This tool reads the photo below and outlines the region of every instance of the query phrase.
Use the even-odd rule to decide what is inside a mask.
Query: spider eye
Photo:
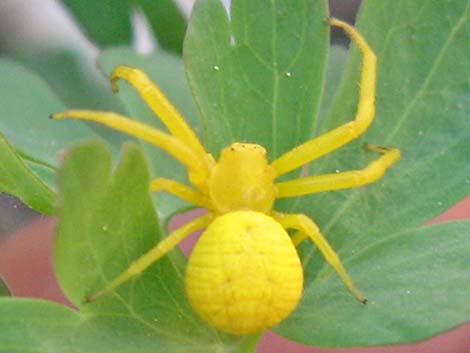
[[[256,151],[256,153],[259,153],[266,154],[266,150],[261,146],[257,144],[245,143],[236,142],[232,144],[225,150],[227,150],[235,152],[245,152]]]

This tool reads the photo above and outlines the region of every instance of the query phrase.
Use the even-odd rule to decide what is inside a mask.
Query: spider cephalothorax
[[[309,237],[341,278],[345,285],[360,302],[365,303],[366,299],[354,285],[338,257],[312,219],[302,214],[283,214],[272,209],[276,199],[332,190],[356,187],[373,182],[381,177],[387,169],[400,158],[400,150],[369,145],[369,149],[382,155],[362,170],[311,176],[276,183],[277,178],[348,143],[364,133],[374,119],[375,109],[376,57],[361,35],[350,25],[335,19],[328,19],[329,24],[343,28],[360,49],[363,55],[359,105],[354,119],[285,153],[270,163],[267,159],[265,150],[261,145],[236,142],[224,149],[217,161],[207,152],[193,131],[156,85],[140,70],[124,66],[116,67],[111,76],[113,90],[117,91],[117,80],[124,79],[132,85],[169,130],[168,134],[115,113],[77,110],[54,114],[53,119],[72,118],[96,121],[145,140],[163,149],[187,167],[191,188],[172,179],[155,178],[149,187],[153,191],[166,191],[198,206],[205,207],[209,212],[175,230],[132,264],[104,288],[86,298],[90,301],[112,291],[118,286],[144,270],[175,247],[180,241],[195,230],[206,228],[189,259],[185,279],[188,299],[201,317],[220,330],[239,335],[258,332],[277,324],[291,313],[297,305],[303,289],[303,272],[295,247]],[[289,236],[287,229],[297,231],[293,237]]]
[[[274,184],[275,174],[274,168],[268,164],[266,150],[262,147],[256,144],[234,143],[222,151],[218,162],[211,171],[208,184],[208,194],[210,202],[208,208],[219,214],[241,209],[248,209],[265,213],[271,210],[276,197],[276,189]]]

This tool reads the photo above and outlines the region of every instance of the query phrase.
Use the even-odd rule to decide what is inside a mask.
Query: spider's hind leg
[[[84,302],[91,302],[113,291],[119,286],[134,277],[140,274],[150,266],[174,248],[188,235],[195,231],[206,227],[212,219],[212,214],[207,214],[193,220],[190,222],[175,230],[162,240],[146,253],[130,264],[128,268],[116,277],[103,288],[100,290],[86,297]]]
[[[297,236],[300,237],[296,241],[294,237],[293,241],[300,242],[306,235],[310,238],[321,252],[325,259],[335,270],[351,293],[355,296],[357,300],[364,304],[368,302],[364,296],[355,286],[352,280],[346,271],[342,263],[337,254],[329,244],[326,239],[322,234],[317,226],[312,219],[302,214],[292,214],[274,213],[273,216],[285,229],[294,229],[298,231]]]

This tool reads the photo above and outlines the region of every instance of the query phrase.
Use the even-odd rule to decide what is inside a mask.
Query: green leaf
[[[108,47],[123,44],[130,44],[133,38],[133,25],[131,21],[131,11],[136,7],[141,9],[145,15],[161,47],[176,53],[181,53],[183,40],[186,28],[186,21],[178,7],[173,0],[112,0],[104,1],[82,0],[62,0],[82,26],[85,33],[90,39],[100,46]]]
[[[109,0],[105,1],[83,0],[62,0],[81,25],[83,30],[88,37],[97,44],[101,46],[108,46],[126,43],[130,43],[132,36],[132,29],[128,4],[126,0]]]
[[[332,102],[336,92],[338,88],[346,66],[347,62],[348,55],[348,51],[342,46],[336,45],[332,45],[329,49],[328,61],[326,75],[326,81],[324,87],[320,108],[319,118],[325,116],[328,111],[331,107]]]
[[[159,239],[157,221],[148,189],[149,174],[143,154],[135,145],[126,145],[120,163],[111,175],[111,158],[104,145],[95,142],[76,147],[70,151],[59,174],[60,195],[58,236],[55,253],[56,270],[60,284],[68,297],[80,310],[80,320],[88,323],[82,327],[85,331],[72,335],[80,338],[80,342],[70,342],[60,351],[72,351],[127,352],[150,352],[150,347],[159,347],[159,352],[214,352],[225,349],[228,344],[237,346],[243,342],[218,334],[195,316],[185,297],[182,276],[182,258],[179,250],[175,250],[140,275],[124,284],[115,291],[91,304],[83,304],[83,297],[101,288],[122,271],[134,260],[154,246]],[[95,341],[87,336],[90,331],[104,336],[102,340]],[[47,335],[43,339],[55,345],[54,336]],[[46,352],[57,352],[51,349]]]
[[[464,41],[470,34],[470,7],[466,1],[416,2],[412,4],[364,2],[358,23],[359,29],[378,55],[379,71],[376,120],[364,137],[329,156],[313,163],[310,173],[317,174],[364,168],[376,156],[361,149],[362,142],[401,148],[403,158],[379,182],[359,189],[324,193],[298,199],[292,203],[291,211],[307,213],[313,217],[339,254],[352,278],[374,303],[362,311],[310,243],[301,246],[306,275],[304,301],[295,314],[278,332],[290,338],[314,345],[344,346],[382,344],[415,341],[452,327],[469,319],[469,306],[462,294],[468,292],[466,276],[470,269],[464,250],[452,252],[458,243],[464,249],[468,249],[468,225],[448,225],[420,230],[416,228],[469,194],[470,127],[465,108],[469,106],[470,80],[465,60],[470,52]],[[352,119],[356,111],[358,77],[360,70],[360,56],[355,46],[329,115],[319,123],[317,135]],[[411,304],[404,303],[403,295],[398,295],[399,290],[414,293]],[[439,290],[454,294],[441,297],[442,302],[437,303]],[[331,287],[329,276],[339,284]],[[434,272],[436,261],[443,266]],[[430,232],[429,239],[424,237],[424,232]],[[442,248],[443,256],[435,250]]]
[[[7,286],[0,276],[0,297],[3,297],[10,296],[10,293]]]
[[[364,142],[401,148],[402,160],[388,171],[385,177],[373,185],[356,190],[325,193],[305,198],[295,208],[304,212],[307,208],[321,225],[326,234],[343,239],[337,241],[336,246],[348,239],[354,238],[354,242],[368,243],[371,236],[386,237],[390,232],[418,225],[436,216],[470,193],[470,165],[467,160],[470,153],[470,126],[466,107],[470,106],[470,79],[465,60],[470,54],[470,48],[464,44],[470,33],[470,6],[466,0],[437,2],[422,1],[406,4],[364,2],[358,24],[360,30],[378,55],[379,70],[376,119],[364,138],[321,160],[313,163],[312,174],[364,168],[368,162],[377,157],[372,153],[366,153],[360,146]],[[323,132],[346,122],[354,116],[357,102],[357,85],[360,68],[358,51],[354,48],[347,70],[326,121],[321,124]]]
[[[0,130],[2,136],[0,140],[2,167],[4,171],[0,175],[0,190],[16,196],[28,205],[38,211],[47,214],[53,214],[54,198],[53,194],[55,170],[60,155],[66,146],[94,135],[86,125],[77,121],[65,124],[48,119],[50,114],[65,109],[64,105],[50,90],[47,84],[32,72],[9,60],[0,59],[0,75],[2,82],[0,89],[0,102],[2,109],[0,113]]]
[[[3,136],[0,132],[0,192],[4,192],[18,197],[27,205],[35,210],[44,214],[52,214],[54,210],[54,193],[25,163]],[[52,170],[46,166],[41,166],[45,169]]]
[[[104,51],[99,62],[106,72],[110,73],[117,65],[127,65],[140,68],[161,88],[177,108],[184,116],[190,125],[200,136],[199,125],[195,108],[186,82],[184,70],[181,58],[163,51],[157,51],[145,56],[137,54],[129,48],[117,48]],[[186,170],[172,157],[165,152],[145,142],[141,142],[150,161],[152,168],[152,177],[166,177],[186,182]],[[154,114],[143,102],[135,90],[123,81],[119,83],[120,90],[117,95],[122,101],[127,110],[129,116],[147,124],[154,126],[161,130],[167,130]],[[178,210],[189,206],[186,202],[166,193],[158,193],[156,196],[157,208],[161,217],[165,221]]]
[[[385,240],[376,242],[349,257],[345,264],[348,270],[364,292],[370,301],[365,305],[357,303],[331,269],[323,269],[313,285],[309,284],[299,309],[280,326],[279,332],[294,340],[308,344],[337,347],[391,344],[395,343],[417,341],[451,328],[470,319],[470,308],[468,297],[470,290],[470,265],[468,259],[470,248],[470,221],[461,221],[434,225],[390,234]]]
[[[31,351],[45,353],[62,353],[66,352],[83,353],[97,352],[104,353],[153,353],[157,351],[161,353],[202,353],[237,352],[237,346],[221,346],[217,344],[217,338],[204,344],[194,340],[181,340],[184,336],[177,332],[173,332],[171,337],[180,339],[173,342],[159,338],[165,331],[158,328],[158,317],[149,322],[139,319],[138,315],[131,313],[115,316],[111,313],[101,315],[83,315],[74,310],[55,303],[30,299],[0,298],[0,353],[26,353]],[[250,343],[245,339],[240,339],[245,344]]]
[[[64,148],[75,142],[94,136],[90,129],[80,121],[71,121],[66,124],[48,119],[51,113],[65,110],[64,104],[51,92],[45,82],[30,71],[13,62],[1,59],[0,64],[0,76],[2,80],[0,87],[0,100],[2,109],[0,113],[0,129],[12,146],[20,152],[25,159],[36,161],[41,164],[55,167],[59,157]]]
[[[184,58],[189,82],[203,121],[208,147],[216,156],[220,149],[237,140],[255,142],[266,146],[271,157],[276,156],[308,138],[314,126],[322,89],[328,44],[328,27],[324,21],[326,17],[326,3],[322,1],[291,1],[287,2],[236,0],[232,1],[230,19],[219,0],[202,0],[195,3],[184,46]]]
[[[73,310],[64,306],[55,303],[30,299],[6,298],[0,298],[0,352],[5,353],[10,353],[31,352],[31,348],[38,352],[64,352],[68,346],[71,347],[78,338],[74,335],[87,326],[87,320],[80,321],[79,314]],[[71,351],[77,351],[73,349]]]
[[[26,47],[15,48],[9,51],[8,55],[14,58],[16,62],[21,64],[37,73],[48,85],[50,90],[58,97],[63,104],[69,108],[104,109],[116,111],[123,110],[118,101],[113,95],[110,86],[108,78],[103,76],[92,60],[86,59],[84,54],[74,49],[59,46],[52,48],[46,48],[37,43],[34,43]]]

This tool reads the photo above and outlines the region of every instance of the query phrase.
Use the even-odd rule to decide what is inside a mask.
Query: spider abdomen
[[[253,211],[235,211],[223,215],[217,218],[210,224],[197,243],[189,260],[186,275],[186,291],[191,304],[201,317],[220,330],[237,335],[255,333],[272,327],[289,315],[297,305],[303,289],[303,273],[301,264],[295,248],[287,232],[272,218],[262,213]]]

